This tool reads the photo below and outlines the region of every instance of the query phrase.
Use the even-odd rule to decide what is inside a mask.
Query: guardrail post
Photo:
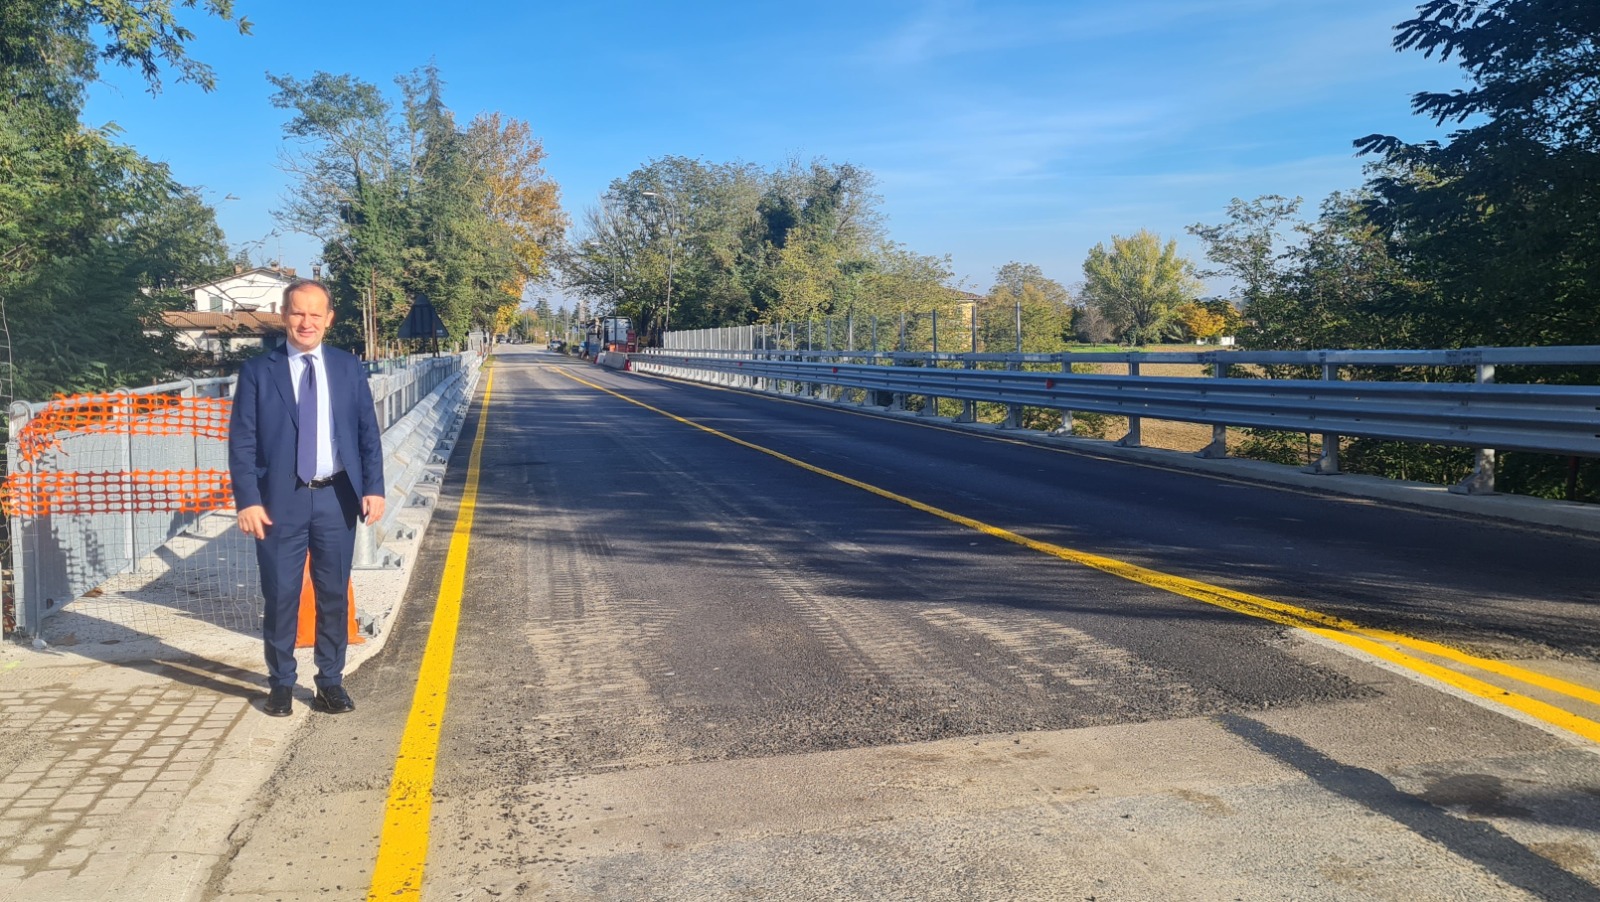
[[[1227,426],[1220,424],[1212,424],[1212,441],[1204,448],[1196,454],[1197,457],[1209,459],[1221,459],[1227,456],[1226,440],[1227,436]],[[1226,378],[1227,370],[1227,365],[1219,360],[1213,363],[1212,378],[1221,379]]]
[[[977,419],[976,402],[971,400],[963,400],[961,410],[955,418],[956,423],[975,423]],[[978,365],[976,360],[970,358],[962,362],[963,370],[975,370]]]
[[[793,323],[789,323],[789,355],[784,359],[797,362],[801,359],[797,337],[797,326]],[[797,382],[788,382],[787,394],[801,394],[801,384]]]
[[[1340,437],[1336,434],[1323,433],[1321,456],[1310,465],[1302,469],[1302,472],[1317,475],[1336,475],[1340,473],[1339,450]],[[1322,377],[1324,381],[1336,381],[1338,377],[1338,368],[1336,364],[1327,363],[1325,359],[1322,365]]]
[[[955,422],[964,423],[973,423],[977,421],[976,402],[971,400],[963,400],[962,409]],[[970,313],[971,321],[971,354],[976,355],[978,351],[978,319],[977,304],[973,303]],[[964,364],[964,369],[971,370],[976,369],[977,364],[975,359],[969,358]]]
[[[899,315],[899,328],[897,341],[895,349],[897,353],[892,362],[891,366],[901,366],[901,361],[898,354],[906,351],[906,315],[903,310]],[[904,411],[906,394],[902,392],[895,392],[892,396],[890,409],[894,411]]]
[[[1448,489],[1451,493],[1473,495],[1495,494],[1495,469],[1496,449],[1479,448],[1474,450],[1474,468],[1466,479]],[[1492,384],[1495,380],[1495,365],[1480,363],[1476,364],[1475,380],[1477,384]]]
[[[1022,428],[1022,404],[1008,404],[1006,417],[1002,424],[1003,428]],[[1021,361],[1011,361],[1006,364],[1007,371],[1020,371],[1022,367]]]
[[[1062,417],[1062,424],[1052,434],[1070,436],[1073,432],[1073,412],[1069,409],[1062,408],[1060,412]],[[1061,357],[1061,371],[1064,377],[1072,374],[1070,355],[1064,353]]]
[[[938,367],[937,355],[938,351],[938,311],[934,309],[931,313],[931,356],[928,362],[933,369]],[[938,398],[930,395],[924,395],[924,407],[920,415],[927,417],[938,417]]]
[[[815,362],[814,349],[813,321],[808,319],[807,323],[806,346],[806,362]],[[820,390],[820,385],[814,382],[806,383],[804,395],[809,398],[816,398]]]
[[[1128,419],[1128,432],[1115,443],[1118,447],[1142,448],[1140,432],[1141,417],[1130,415]],[[1130,358],[1128,365],[1130,377],[1137,377],[1140,373],[1140,362],[1136,359]]]

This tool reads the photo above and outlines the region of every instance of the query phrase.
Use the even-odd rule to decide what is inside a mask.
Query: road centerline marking
[[[1451,669],[1394,647],[1405,648],[1591,704],[1600,702],[1600,691],[1501,662],[1482,658],[1440,644],[1384,630],[1373,629],[1333,615],[1159,571],[1131,563],[1038,540],[904,496],[737,437],[670,412],[562,370],[556,370],[569,379],[672,420],[825,477],[990,536],[1140,584],[1297,629],[1398,666],[1411,673],[1522,714],[1546,725],[1600,744],[1600,723],[1559,707]]]
[[[482,463],[494,371],[489,369],[460,506],[451,539],[410,711],[403,732],[386,801],[385,813],[368,900],[420,898],[423,875],[429,844],[436,758],[446,707]]]

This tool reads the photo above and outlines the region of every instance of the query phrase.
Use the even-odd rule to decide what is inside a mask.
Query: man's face
[[[314,286],[304,286],[291,293],[281,314],[290,346],[300,353],[310,352],[320,345],[327,329],[333,321],[334,315],[327,295]]]

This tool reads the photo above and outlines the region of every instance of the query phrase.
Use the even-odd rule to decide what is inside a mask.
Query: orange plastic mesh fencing
[[[142,435],[187,435],[226,440],[232,400],[219,398],[188,397],[166,394],[105,393],[58,397],[27,423],[16,438],[21,462],[34,463],[60,444],[64,435],[103,433]]]
[[[59,515],[171,512],[176,513],[203,513],[232,507],[231,486],[226,470],[50,471],[49,455],[71,435],[114,434],[153,436],[190,436],[226,441],[232,402],[227,399],[158,394],[106,393],[57,397],[24,425],[17,435],[18,464],[44,465],[45,472],[15,472],[0,485],[0,508],[9,516],[33,517]]]
[[[35,517],[48,516],[166,512],[183,513],[202,513],[233,508],[230,476],[225,470],[150,471],[27,473],[13,474],[0,488],[0,504],[10,516]]]

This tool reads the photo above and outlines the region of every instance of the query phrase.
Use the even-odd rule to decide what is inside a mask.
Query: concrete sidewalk
[[[261,713],[266,687],[260,636],[170,617],[170,636],[148,626],[136,637],[96,641],[94,629],[48,632],[74,644],[39,647],[15,643],[0,644],[0,898],[20,902],[75,902],[93,900],[199,900],[213,866],[230,851],[229,839],[251,795],[270,777],[295,730],[307,718],[325,716],[310,709],[311,649],[299,651],[301,680],[292,717],[274,718]],[[381,650],[405,589],[440,486],[435,482],[416,489],[429,503],[405,508],[399,519],[413,537],[384,545],[404,559],[400,569],[354,571],[352,583],[359,608],[382,615],[379,635],[349,649],[347,674]]]

